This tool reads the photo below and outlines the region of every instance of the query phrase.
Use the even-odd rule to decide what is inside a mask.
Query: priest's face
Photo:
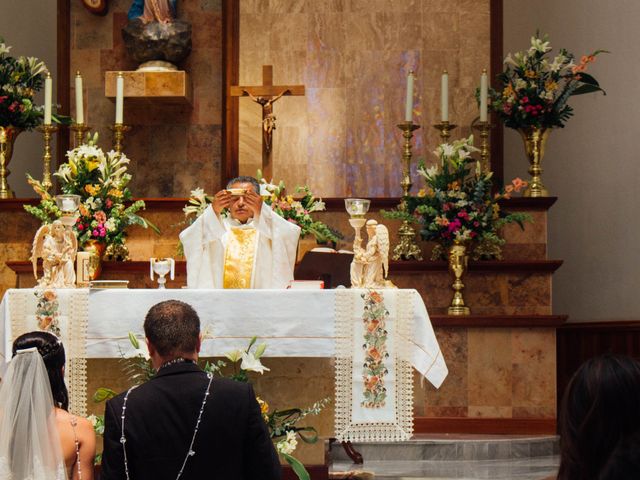
[[[240,195],[238,196],[233,196],[232,202],[229,208],[232,218],[233,218],[241,223],[245,223],[249,219],[253,217],[253,212],[246,202],[244,195]],[[243,189],[246,191],[254,191],[254,186],[250,183],[240,182],[230,185],[229,189]]]

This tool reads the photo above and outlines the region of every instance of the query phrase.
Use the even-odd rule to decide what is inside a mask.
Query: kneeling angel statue
[[[33,242],[31,259],[35,278],[38,279],[37,272],[37,259],[42,257],[43,277],[38,280],[38,286],[45,288],[75,288],[76,275],[75,270],[75,261],[77,249],[77,238],[72,230],[67,230],[59,219],[49,224],[42,225],[37,232]]]

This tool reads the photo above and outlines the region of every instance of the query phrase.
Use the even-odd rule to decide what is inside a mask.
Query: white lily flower
[[[444,144],[440,146],[440,147],[442,151],[442,155],[446,157],[451,157],[454,153],[454,149],[453,145],[448,144]]]
[[[260,360],[253,355],[243,352],[242,355],[242,362],[240,368],[247,371],[251,371],[256,372],[262,374],[266,371],[269,371],[270,369],[261,364]]]
[[[243,356],[244,351],[240,349],[236,349],[238,350],[231,351],[224,354],[226,358],[230,360],[231,362],[235,363],[240,360]]]
[[[309,212],[324,211],[326,208],[325,204],[326,203],[321,200],[316,200],[312,205],[309,210]]]
[[[9,53],[12,47],[10,46],[8,46],[4,43],[0,43],[0,55],[5,55],[3,54]]]

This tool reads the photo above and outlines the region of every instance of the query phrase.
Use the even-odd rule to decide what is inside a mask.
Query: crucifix
[[[285,85],[279,86],[273,85],[273,67],[270,65],[263,65],[262,80],[262,85],[254,86],[230,86],[230,96],[235,97],[247,96],[262,108],[262,170],[264,178],[271,181],[273,173],[272,155],[273,147],[273,131],[276,127],[276,118],[273,112],[273,104],[283,96],[305,96],[305,85]]]

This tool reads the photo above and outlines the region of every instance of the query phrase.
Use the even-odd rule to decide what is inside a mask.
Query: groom
[[[105,413],[104,451],[102,465],[102,480],[161,480],[166,479],[275,480],[281,478],[281,468],[251,385],[225,379],[208,377],[196,364],[200,347],[200,321],[194,309],[186,303],[170,299],[153,306],[145,317],[144,328],[152,364],[158,373],[151,380],[116,397],[107,402]]]

